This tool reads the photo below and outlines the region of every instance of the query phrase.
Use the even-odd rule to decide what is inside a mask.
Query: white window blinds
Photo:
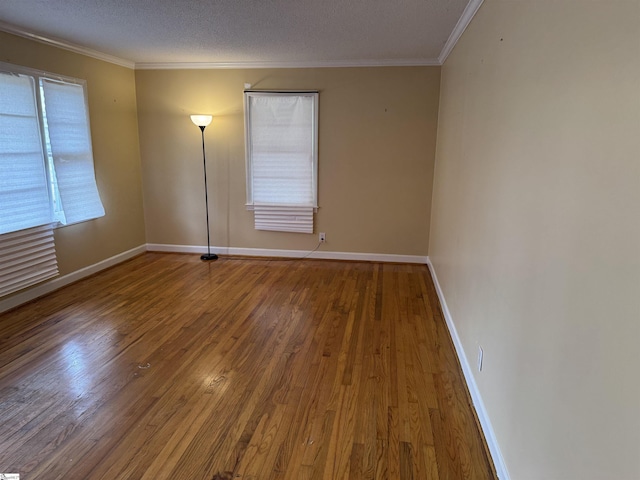
[[[313,233],[313,212],[317,205],[317,115],[318,93],[292,93],[246,92],[247,182],[248,205],[254,207],[255,229],[309,233]]]
[[[88,114],[85,101],[84,89],[82,85],[59,82],[54,80],[42,79],[43,109],[51,156],[53,160],[55,188],[59,195],[61,210],[58,214],[60,222],[64,224],[74,223],[103,216],[105,212],[99,196],[95,180]]]
[[[58,275],[58,270],[52,226],[48,224],[7,234],[0,235],[0,297],[51,278]]]
[[[0,62],[0,297],[57,275],[57,266],[53,230],[55,221],[67,224],[95,218],[105,214],[97,191],[93,163],[85,85],[84,81],[68,78]]]
[[[39,123],[34,79],[28,76],[0,73],[0,234],[24,229],[52,222],[52,209],[49,197],[48,185]]]

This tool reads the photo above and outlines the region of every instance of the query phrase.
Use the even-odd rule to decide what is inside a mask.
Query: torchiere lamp
[[[190,117],[193,123],[200,128],[202,136],[202,146],[203,156],[204,174],[205,196],[206,217],[207,233],[207,254],[203,254],[200,258],[205,261],[218,259],[217,255],[210,252],[210,235],[209,220],[208,197],[207,179],[206,158],[205,152],[204,131],[206,127],[212,122],[212,115],[191,115]]]

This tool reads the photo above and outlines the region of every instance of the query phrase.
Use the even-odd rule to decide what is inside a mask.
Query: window
[[[103,216],[104,210],[96,186],[91,144],[85,82],[0,63],[0,234],[16,231],[53,222],[58,222],[65,225]]]
[[[95,179],[88,113],[84,83],[78,83],[45,78],[41,78],[40,82],[43,114],[54,204],[54,212],[58,221],[63,224],[69,224],[104,216],[105,212],[99,196]]]
[[[49,198],[49,190],[40,130],[34,78],[20,75],[11,75],[0,73],[0,234],[15,231],[52,222],[52,210]]]
[[[7,64],[0,62],[0,297],[56,276],[58,272],[53,232],[53,225],[57,222],[64,225],[99,217],[105,214],[96,186],[90,134],[85,82]]]
[[[247,166],[247,204],[249,209],[254,209],[255,229],[307,233],[313,233],[313,213],[317,208],[318,92],[245,92],[245,119]]]

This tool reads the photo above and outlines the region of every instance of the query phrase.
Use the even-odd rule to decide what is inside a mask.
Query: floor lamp
[[[209,219],[208,196],[207,180],[206,157],[205,152],[204,131],[206,127],[212,122],[212,115],[191,115],[191,119],[194,124],[200,128],[202,136],[202,148],[203,156],[204,174],[205,196],[206,217],[207,233],[207,254],[203,254],[200,258],[205,261],[218,259],[217,255],[210,252],[210,236]]]

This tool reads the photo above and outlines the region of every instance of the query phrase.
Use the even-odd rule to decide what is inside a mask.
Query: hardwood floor
[[[197,256],[148,253],[0,316],[0,472],[22,473],[21,479],[394,479],[496,479],[468,399],[468,395],[426,266],[306,260],[302,261],[222,258],[214,263],[201,262]]]

